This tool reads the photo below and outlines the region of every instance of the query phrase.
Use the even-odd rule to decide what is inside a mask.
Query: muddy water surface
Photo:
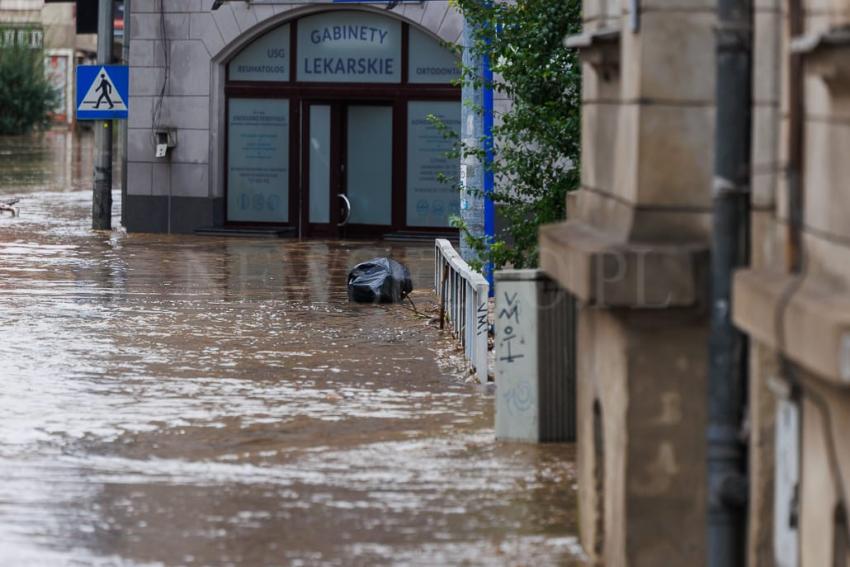
[[[0,195],[22,195],[20,218],[0,220],[0,565],[283,565],[468,564],[519,565],[578,564],[571,447],[498,444],[493,441],[492,392],[466,382],[450,366],[435,361],[448,346],[428,320],[405,307],[350,305],[343,286],[348,267],[375,255],[391,254],[413,268],[418,309],[429,308],[432,255],[429,247],[381,243],[269,240],[90,232],[90,139],[60,135],[0,141]]]

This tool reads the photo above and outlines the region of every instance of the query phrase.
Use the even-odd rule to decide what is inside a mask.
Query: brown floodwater
[[[0,139],[0,196],[20,196],[21,217],[0,219],[0,565],[578,565],[581,561],[575,526],[575,477],[572,446],[509,444],[494,442],[492,390],[463,380],[451,346],[429,320],[433,256],[429,246],[387,243],[274,240],[90,232],[91,137],[52,132],[46,136]],[[415,276],[417,313],[407,306],[352,305],[345,299],[345,273],[355,262],[387,253],[408,264]]]

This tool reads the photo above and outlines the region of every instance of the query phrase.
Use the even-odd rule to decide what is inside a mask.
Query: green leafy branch
[[[537,236],[540,225],[560,220],[566,217],[565,194],[579,186],[581,72],[575,51],[565,48],[562,39],[581,30],[581,3],[577,0],[517,0],[513,2],[482,0],[452,0],[473,29],[470,49],[474,60],[489,58],[494,78],[491,84],[485,84],[478,65],[463,65],[461,81],[476,88],[490,87],[498,98],[512,101],[495,119],[493,130],[493,161],[486,166],[494,175],[495,191],[483,196],[496,204],[501,228],[489,244],[484,236],[473,234],[459,217],[453,220],[465,241],[478,255],[477,268],[490,261],[497,267],[535,267],[538,262]],[[486,165],[486,139],[469,145],[443,126],[443,135],[452,136],[454,147],[452,157],[471,158]],[[473,196],[482,196],[481,190],[460,186],[459,180],[445,180]],[[483,108],[472,106],[474,112],[481,113]]]

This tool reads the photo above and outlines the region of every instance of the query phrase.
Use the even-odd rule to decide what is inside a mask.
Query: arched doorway
[[[451,83],[460,75],[456,55],[430,34],[406,22],[371,11],[331,10],[301,17],[270,30],[240,50],[226,64],[225,220],[228,225],[282,225],[305,237],[381,237],[393,234],[448,233],[450,215],[458,213],[458,191],[443,179],[458,177],[458,161],[445,155],[452,145],[428,116],[437,116],[455,133],[460,132],[460,88]]]

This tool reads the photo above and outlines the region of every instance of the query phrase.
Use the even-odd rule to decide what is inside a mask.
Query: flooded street
[[[417,309],[426,313],[435,300],[430,292],[434,255],[429,245],[128,234],[118,228],[110,234],[90,232],[91,139],[53,133],[49,138],[0,139],[0,197],[20,196],[21,217],[0,219],[0,565],[556,565],[580,565],[575,522],[575,481],[571,446],[494,443],[492,391],[470,383],[451,365],[437,361],[451,347],[427,319],[406,306],[350,305],[345,294],[346,271],[357,262],[388,253],[412,268]],[[116,190],[114,220],[120,219],[120,194]]]

